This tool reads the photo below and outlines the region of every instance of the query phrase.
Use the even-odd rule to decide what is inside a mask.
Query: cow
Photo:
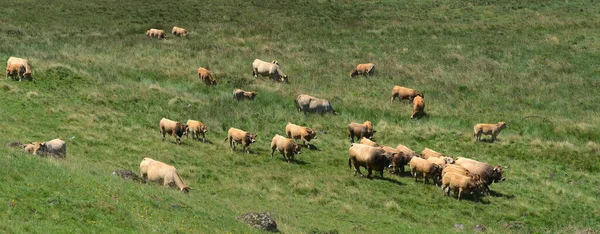
[[[24,151],[28,152],[32,151],[31,153],[34,155],[39,155],[44,156],[49,155],[53,156],[57,158],[66,158],[66,143],[62,140],[58,138],[45,142],[34,142],[25,146]]]
[[[225,141],[229,140],[230,149],[233,150],[235,149],[235,143],[241,143],[248,154],[250,153],[249,148],[250,144],[255,142],[257,135],[258,134],[253,134],[233,127],[229,129],[227,138],[225,138]]]
[[[373,141],[365,137],[362,137],[359,142],[361,144],[368,145],[374,147],[380,147],[380,145]]]
[[[22,144],[21,147],[24,152],[31,154],[33,154],[39,150],[41,142],[31,142],[33,143],[26,144]]]
[[[417,179],[417,176],[421,173],[424,179],[424,183],[426,184],[430,181],[428,181],[429,177],[433,178],[435,184],[439,184],[438,183],[437,179],[441,173],[442,169],[440,166],[418,157],[413,157],[409,162],[411,174],[414,178],[416,183]]]
[[[372,147],[367,145],[359,144],[352,144],[349,150],[349,156],[348,163],[349,167],[354,166],[354,176],[356,176],[358,172],[362,178],[364,176],[360,170],[361,166],[366,168],[369,172],[367,177],[370,178],[373,170],[379,171],[380,177],[383,178],[383,173],[384,169],[390,166],[393,155],[378,147]]]
[[[495,166],[486,163],[480,162],[475,160],[462,157],[458,157],[454,164],[461,166],[467,170],[473,175],[479,175],[484,185],[486,191],[490,191],[489,187],[493,182],[498,183],[505,180],[505,178],[503,175],[503,167],[499,165]]]
[[[285,74],[283,72],[280,68],[278,61],[274,60],[271,62],[266,62],[259,59],[255,59],[252,64],[253,70],[253,77],[257,78],[259,74],[262,76],[268,76],[275,81],[279,81],[288,83],[288,76]]]
[[[405,146],[401,144],[398,144],[396,147],[396,149],[402,152],[406,155],[411,157],[419,156],[416,152]]]
[[[186,134],[187,127],[186,125],[179,122],[164,118],[163,117],[160,121],[159,126],[160,131],[162,135],[162,139],[164,142],[165,138],[165,135],[168,134],[176,138],[176,140],[177,144],[181,144],[181,137]]]
[[[186,134],[188,139],[191,132],[192,138],[193,139],[199,140],[199,134],[203,135],[202,136],[202,142],[206,142],[205,134],[207,131],[207,126],[204,124],[198,121],[194,120],[188,120],[186,123]]]
[[[506,126],[505,122],[499,122],[496,124],[476,124],[474,127],[474,131],[473,135],[476,141],[481,141],[481,135],[490,135],[492,136],[491,140],[492,142],[496,141],[496,138],[500,131],[507,127]]]
[[[419,96],[416,96],[413,100],[413,108],[414,108],[413,112],[411,116],[411,119],[421,116],[425,114],[424,110],[425,108],[424,100],[423,97]]]
[[[309,95],[301,94],[296,97],[295,102],[298,112],[302,111],[306,115],[307,112],[312,113],[316,113],[321,114],[330,113],[337,114],[337,112],[333,109],[331,104],[328,100],[324,99],[317,98]]]
[[[172,29],[172,34],[176,36],[180,36],[187,37],[187,31],[186,29],[175,26]]]
[[[374,74],[375,66],[373,63],[367,63],[365,64],[358,64],[350,73],[350,77],[353,77],[357,75],[361,75],[365,76],[368,75],[372,76]]]
[[[300,154],[301,152],[301,146],[295,143],[294,142],[291,138],[287,138],[282,136],[278,134],[277,134],[272,138],[271,147],[271,159],[276,149],[281,153],[284,159],[285,160],[289,163],[294,160],[294,155],[296,154]]]
[[[308,149],[310,146],[310,141],[313,139],[317,139],[317,135],[316,137],[317,132],[307,127],[305,127],[293,124],[289,122],[288,122],[285,129],[286,133],[286,136],[293,139],[301,139],[304,146],[305,145]]]
[[[15,75],[18,75],[20,82],[22,79],[26,79],[31,81],[33,80],[31,66],[28,60],[11,56],[7,61],[6,75],[8,80],[9,75],[13,80],[16,80]]]
[[[461,194],[466,193],[475,195],[475,200],[478,200],[478,194],[482,187],[480,180],[478,175],[470,176],[466,176],[456,173],[450,172],[445,174],[442,178],[442,189],[447,196],[451,195],[450,194],[450,190],[454,191],[454,193],[458,193],[457,199],[460,200]]]
[[[448,164],[443,168],[442,173],[442,177],[445,173],[449,173],[450,172],[466,176],[470,176],[472,175],[468,170],[463,167],[459,165],[453,164]]]
[[[207,85],[216,85],[217,83],[215,79],[213,77],[210,71],[205,68],[201,67],[199,67],[197,71],[198,73],[198,78],[202,81]]]
[[[404,166],[408,164],[412,157],[412,156],[398,149],[383,145],[379,145],[378,147],[379,147],[385,151],[393,155],[391,163],[392,167],[392,169],[391,173],[393,174],[404,173]]]
[[[398,86],[394,86],[392,91],[392,95],[391,102],[392,102],[397,98],[400,100],[409,100],[409,103],[413,103],[413,99],[417,96],[424,98],[424,94],[422,92],[412,89],[404,87]]]
[[[146,36],[149,37],[155,37],[160,39],[164,39],[167,38],[167,35],[165,31],[163,30],[155,29],[151,28],[151,29],[146,31]]]
[[[428,161],[438,165],[443,168],[447,166],[446,165],[455,163],[454,162],[454,159],[450,157],[447,157],[444,156],[440,157],[430,157],[426,159]]]
[[[234,89],[233,94],[233,98],[239,101],[243,99],[254,100],[257,94],[257,92],[252,91],[252,92],[239,89]]]
[[[431,157],[437,157],[437,158],[445,156],[443,154],[436,151],[432,150],[428,148],[424,148],[424,149],[421,154],[421,157],[425,159],[427,159]]]
[[[371,140],[375,132],[377,131],[373,130],[373,126],[371,122],[368,120],[362,124],[351,122],[348,126],[349,137],[351,138],[351,143],[354,143],[354,138],[356,135],[357,139],[360,139],[364,137]]]
[[[142,160],[140,164],[140,175],[143,180],[154,181],[165,186],[174,187],[178,187],[180,191],[184,193],[189,193],[190,187],[184,184],[177,171],[175,167],[153,159],[147,157]]]

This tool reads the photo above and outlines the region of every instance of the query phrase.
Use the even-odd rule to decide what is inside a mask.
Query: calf
[[[492,136],[491,141],[492,139],[492,142],[496,141],[496,138],[500,131],[506,128],[506,124],[503,122],[499,122],[496,124],[476,124],[474,127],[474,132],[473,136],[474,136],[476,141],[481,141],[481,135],[490,135]]]

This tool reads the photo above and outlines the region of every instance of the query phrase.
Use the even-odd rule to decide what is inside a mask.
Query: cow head
[[[350,73],[350,77],[354,77],[354,76],[358,75],[358,71],[355,69],[353,69]]]
[[[501,130],[507,127],[505,123],[506,122],[499,122],[498,125],[499,126],[498,129]]]
[[[416,92],[416,96],[420,96],[420,97],[424,98],[424,94],[423,93],[419,91],[414,91]]]
[[[283,75],[279,77],[279,81],[282,82],[289,83],[289,79],[288,81],[289,76],[287,75]]]
[[[248,96],[250,100],[254,100],[257,94],[257,92],[247,92],[248,94]]]
[[[37,142],[33,142],[33,155],[43,155],[46,151],[46,142],[41,142],[43,143]]]
[[[308,137],[311,139],[317,139],[317,135],[316,137],[317,132],[309,128],[305,128],[307,133],[308,133]]]
[[[207,126],[205,124],[201,124],[201,129],[200,127],[201,132],[205,133],[209,130],[207,130]]]
[[[504,181],[505,179],[503,175],[503,167],[499,165],[498,165],[493,168],[493,176],[494,182],[498,183],[499,182]]]
[[[179,131],[177,133],[180,137],[184,135],[187,135],[187,131],[189,130],[187,124],[179,123],[178,122],[179,127],[178,125]]]
[[[455,162],[453,158],[451,157],[447,157],[443,156],[442,158],[446,163],[447,164],[453,164]]]
[[[301,154],[301,145],[297,144],[294,143],[293,145],[294,151],[292,151],[296,154]]]
[[[279,67],[279,64],[277,60],[272,60],[272,62],[270,63],[278,65]]]
[[[187,194],[189,192],[190,188],[189,186],[186,186],[182,188],[179,190],[185,194]]]
[[[257,134],[248,133],[246,136],[246,139],[249,144],[252,143],[254,143],[256,140]]]

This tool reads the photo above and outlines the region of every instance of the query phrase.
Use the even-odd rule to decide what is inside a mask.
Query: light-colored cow
[[[280,67],[275,59],[271,62],[266,62],[259,59],[255,59],[252,64],[253,70],[253,75],[256,79],[260,73],[261,76],[268,76],[275,81],[289,82],[288,81],[288,75],[284,74]]]
[[[165,186],[174,187],[178,187],[180,191],[184,193],[189,193],[190,187],[184,184],[177,171],[175,167],[159,161],[148,158],[144,158],[140,165],[140,176],[145,180],[154,181]]]

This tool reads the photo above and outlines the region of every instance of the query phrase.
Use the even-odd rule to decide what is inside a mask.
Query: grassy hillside
[[[600,43],[600,9],[594,1],[233,1],[123,1],[25,0],[0,7],[0,62],[11,56],[28,58],[33,67],[35,82],[0,81],[0,110],[1,144],[76,137],[68,143],[66,160],[34,157],[14,148],[0,147],[1,174],[0,191],[0,231],[11,233],[152,232],[249,233],[260,232],[235,219],[243,213],[269,211],[284,233],[404,233],[437,233],[460,232],[454,224],[464,224],[466,233],[476,224],[484,225],[489,232],[584,233],[600,230],[599,202],[600,110],[599,79]],[[373,121],[377,143],[393,146],[401,143],[420,153],[425,147],[454,156],[463,156],[510,167],[505,171],[506,181],[490,186],[494,192],[479,202],[445,197],[439,187],[417,183],[407,176],[384,175],[386,179],[354,178],[347,164],[349,141],[346,130],[347,123]],[[139,184],[110,175],[116,169],[138,171],[139,163],[146,156],[175,166],[186,183],[196,189],[187,194],[153,184]],[[273,134],[283,134],[287,121],[317,129],[316,150],[304,150],[296,163],[286,164],[278,153],[271,159],[269,145]],[[185,139],[177,146],[172,137],[162,142],[157,123],[164,117],[180,121],[196,119],[208,124],[208,144]],[[393,85],[407,86],[425,92],[427,117],[411,121],[412,107],[405,102],[389,102]],[[339,115],[303,115],[295,110],[293,100],[300,92],[329,99]],[[275,83],[264,77],[252,78],[251,63],[254,59],[277,60],[290,79],[290,84]],[[223,141],[230,126],[257,133],[259,141],[251,146],[252,154],[229,150]],[[472,128],[475,123],[494,123],[502,120],[508,124],[494,144],[473,142]],[[169,31],[173,25],[188,29],[189,38],[148,39],[144,32],[151,27]],[[374,77],[348,77],[353,65],[367,62],[377,64]],[[209,67],[219,84],[209,88],[197,79],[197,67]],[[234,87],[258,92],[257,100],[237,102],[231,99]]]

